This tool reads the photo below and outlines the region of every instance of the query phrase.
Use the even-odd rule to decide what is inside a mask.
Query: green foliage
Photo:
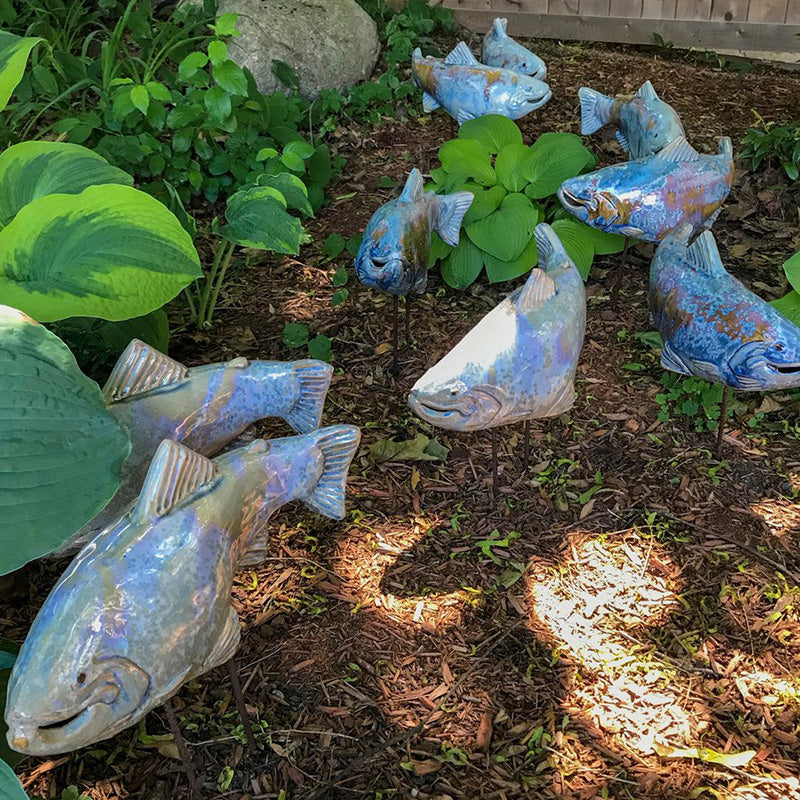
[[[10,766],[3,761],[0,761],[0,796],[5,800],[28,800],[28,797],[21,784],[16,776]]]
[[[300,323],[286,323],[282,336],[283,341],[286,346],[293,349],[307,347],[308,353],[311,358],[330,362],[332,357],[332,342],[328,336],[318,334],[312,339],[307,325]]]
[[[0,708],[5,709],[8,682],[19,648],[15,643],[0,637]],[[7,727],[2,717],[0,717],[0,760],[13,767],[23,759],[22,755],[10,749],[6,736]],[[5,797],[1,793],[0,797]]]
[[[334,168],[327,145],[309,145],[299,131],[314,123],[314,108],[296,93],[290,98],[281,93],[262,95],[249,74],[229,58],[226,40],[238,35],[233,14],[222,14],[216,22],[201,7],[182,4],[166,19],[156,19],[148,2],[129,2],[112,30],[105,30],[97,19],[80,29],[87,43],[93,39],[102,43],[100,49],[84,47],[75,37],[54,37],[52,53],[38,62],[30,79],[21,84],[5,133],[6,141],[15,141],[40,124],[43,114],[58,116],[49,128],[74,143],[87,145],[115,165],[133,174],[141,188],[165,201],[175,191],[184,203],[201,194],[211,203],[262,177],[290,170],[305,182],[313,209],[319,208]]]
[[[781,167],[791,181],[797,181],[800,176],[800,122],[779,126],[773,121],[766,121],[756,113],[757,121],[756,126],[748,129],[742,141],[741,158],[751,164],[755,170],[763,163]]]
[[[462,223],[462,234],[458,247],[452,248],[434,236],[430,262],[440,261],[443,278],[452,288],[465,289],[476,280],[484,267],[490,282],[508,281],[526,273],[539,262],[533,231],[541,221],[550,221],[585,280],[595,255],[619,252],[625,246],[623,237],[601,233],[565,215],[553,196],[563,181],[595,166],[595,158],[576,135],[565,133],[544,133],[530,147],[523,145],[521,132],[514,122],[503,116],[490,115],[466,122],[460,129],[458,138],[444,143],[438,152],[441,166],[431,171],[434,184],[431,188],[438,193],[472,191],[474,200]]]
[[[784,271],[792,289],[783,297],[772,301],[772,305],[782,314],[794,324],[800,327],[800,251],[786,260],[783,265]]]
[[[660,382],[665,391],[656,395],[655,399],[660,407],[658,418],[662,423],[683,417],[689,419],[697,432],[717,430],[720,421],[721,405],[724,388],[722,384],[716,383],[712,384],[699,378],[686,377],[670,372],[664,372]],[[744,406],[730,397],[727,413],[728,418]]]
[[[0,31],[0,110],[4,109],[8,103],[12,93],[23,77],[31,50],[42,40],[36,37],[19,37],[4,31]]]
[[[122,464],[130,452],[129,436],[106,410],[103,397],[97,385],[81,373],[70,351],[53,333],[12,308],[0,307],[0,371],[3,375],[3,405],[0,414],[0,439],[4,444],[0,473],[0,501],[4,522],[0,536],[0,574],[10,572],[56,548],[107,504],[118,488]]]

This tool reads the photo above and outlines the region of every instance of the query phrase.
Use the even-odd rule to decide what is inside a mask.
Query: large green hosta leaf
[[[575,265],[584,281],[587,279],[595,253],[592,233],[590,227],[576,221],[567,219],[559,219],[552,222],[552,229],[557,234],[569,256]]]
[[[34,200],[21,209],[9,225],[0,231],[0,298],[44,323],[74,316],[92,316],[116,321],[144,315],[168,302],[185,286],[201,275],[199,260],[191,239],[171,212],[154,198],[131,187],[110,184],[90,187],[76,195],[52,194]]]
[[[595,162],[594,156],[583,144],[579,136],[569,133],[549,132],[541,135],[530,148],[529,155],[524,174],[531,184],[526,190],[526,194],[533,199],[542,199],[555,193],[563,181],[578,174],[589,166],[593,166]]]
[[[11,768],[4,762],[0,760],[0,797],[4,800],[28,800],[28,796]]]
[[[790,321],[795,325],[800,327],[800,294],[793,290],[784,296],[775,300],[771,301],[771,305]]]
[[[226,212],[227,224],[219,229],[220,234],[236,244],[246,247],[274,251],[286,254],[298,254],[303,231],[301,223],[286,211],[287,200],[279,190],[268,186],[258,186],[237,191],[228,201]]]
[[[478,248],[501,261],[511,261],[518,258],[530,241],[536,226],[541,220],[540,212],[523,193],[513,193],[506,195],[498,209],[482,219],[470,224],[466,229],[467,235]]]
[[[9,33],[0,31],[0,110],[4,109],[17,85],[23,77],[29,55],[34,46],[43,40],[36,37],[19,37]]]
[[[441,273],[444,280],[449,286],[458,289],[464,289],[471,285],[478,277],[484,264],[484,255],[467,237],[462,237],[458,246],[441,262]]]
[[[118,489],[121,467],[130,450],[129,436],[107,411],[98,385],[82,374],[69,350],[57,336],[14,309],[0,305],[0,373],[2,380],[0,403],[0,575],[10,571],[55,549],[101,509]]]
[[[19,648],[16,644],[0,636],[0,710],[4,710],[6,705],[7,689],[8,682]],[[13,767],[23,759],[23,755],[10,749],[7,742],[6,735],[7,727],[0,712],[0,759]],[[0,797],[6,797],[1,793]]]
[[[460,126],[458,136],[462,139],[472,139],[481,142],[491,153],[496,154],[510,144],[522,144],[523,139],[521,131],[515,122],[502,115],[487,115],[465,122]]]
[[[21,208],[36,198],[54,193],[76,194],[93,185],[110,184],[133,185],[133,179],[128,173],[109,164],[103,157],[80,145],[63,142],[30,141],[11,146],[0,155],[0,225],[6,226]]]

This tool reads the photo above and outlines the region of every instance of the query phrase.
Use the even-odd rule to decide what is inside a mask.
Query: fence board
[[[607,16],[609,13],[609,0],[580,0],[579,13],[583,15],[596,16]]]
[[[703,21],[671,19],[657,21],[652,18],[634,18],[624,19],[596,16],[581,16],[574,14],[540,14],[508,11],[509,31],[511,35],[571,40],[600,41],[639,44],[651,44],[655,30],[665,39],[680,47],[698,47],[704,49],[736,49],[756,51],[800,52],[800,37],[796,36],[797,26],[775,23],[727,22],[720,20]],[[445,0],[445,4],[455,10],[457,20],[467,27],[482,33],[488,30],[494,17],[494,12],[469,9],[461,4],[464,0]]]
[[[711,0],[678,0],[676,12],[676,19],[699,20],[706,20],[710,19],[711,11]]]
[[[676,0],[643,0],[641,18],[664,19],[670,20],[675,18],[676,6]]]
[[[609,16],[624,17],[640,17],[642,9],[642,0],[610,0]]]
[[[800,24],[800,0],[789,0],[786,16],[786,23],[793,24]]]
[[[714,0],[712,7],[711,18],[728,21],[746,21],[751,0]]]
[[[578,13],[579,4],[579,0],[549,0],[548,9],[548,14],[561,14],[574,15]]]
[[[786,17],[787,5],[787,0],[751,0],[748,17],[748,21],[753,22],[778,22],[783,23]]]

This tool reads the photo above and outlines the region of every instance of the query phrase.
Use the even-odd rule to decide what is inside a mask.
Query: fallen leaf
[[[756,756],[756,751],[748,750],[735,753],[721,753],[708,748],[671,748],[655,742],[654,748],[658,755],[667,758],[696,758],[707,763],[713,763],[728,767],[744,767]]]
[[[389,461],[429,461],[444,460],[450,451],[434,440],[430,440],[426,435],[420,433],[414,439],[399,442],[392,440],[380,440],[372,444],[369,449],[373,460],[377,463]]]

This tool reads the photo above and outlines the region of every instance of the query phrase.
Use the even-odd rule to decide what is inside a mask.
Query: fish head
[[[422,419],[438,427],[456,430],[477,430],[487,428],[499,423],[498,416],[506,404],[502,391],[498,387],[484,383],[470,386],[459,378],[444,380],[431,379],[424,375],[411,390],[408,401],[410,407]]]
[[[8,742],[12,749],[30,755],[45,755],[71,751],[110,737],[125,728],[146,711],[151,684],[150,675],[131,659],[127,646],[126,615],[121,602],[98,603],[92,599],[100,576],[76,575],[71,571],[80,554],[46,601],[35,620],[12,671],[8,686],[5,714]]]
[[[527,75],[518,75],[516,83],[508,98],[506,104],[510,115],[513,119],[518,119],[540,108],[551,99],[552,93],[548,84],[541,80]]]
[[[430,245],[427,211],[421,203],[417,214],[414,209],[398,207],[396,200],[377,211],[365,232],[355,260],[356,274],[361,283],[375,289],[403,296],[416,288],[416,278],[421,266],[427,267],[427,254]]]
[[[563,182],[557,193],[559,200],[568,211],[581,221],[608,232],[616,232],[627,223],[629,214],[623,200],[609,188],[602,187],[598,172],[577,176]]]
[[[547,68],[545,62],[535,54],[528,49],[518,43],[514,42],[513,52],[509,55],[507,67],[517,72],[531,77],[539,81],[544,81],[547,74]]]
[[[685,136],[685,131],[675,111],[666,103],[660,100],[651,103],[646,109],[644,121],[644,138],[646,151],[651,154],[657,153],[679,136]]]
[[[738,380],[738,388],[746,390],[771,390],[795,388],[800,386],[800,330],[787,321],[785,326],[779,325],[768,330],[763,339],[746,342],[740,346],[729,360],[731,369]]]

